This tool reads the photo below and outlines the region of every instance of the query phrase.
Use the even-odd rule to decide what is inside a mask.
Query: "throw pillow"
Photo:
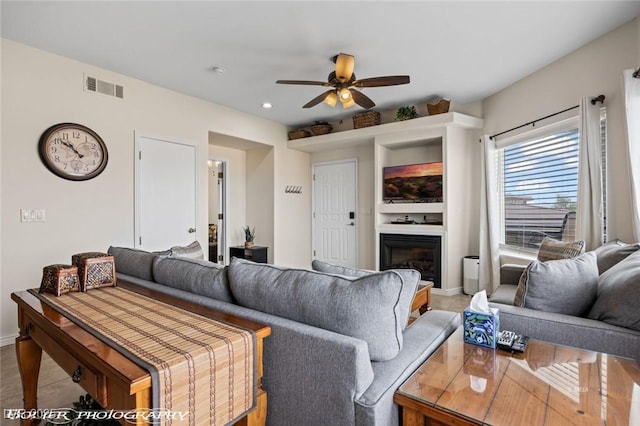
[[[575,257],[582,253],[584,249],[584,241],[560,241],[545,237],[541,243],[537,256],[537,260],[541,262],[552,260],[566,259]],[[527,278],[525,269],[520,278],[513,305],[522,307],[524,302],[524,296],[526,292],[526,286]]]
[[[607,323],[640,331],[640,251],[637,251],[612,267],[600,276],[597,291],[597,298],[588,316],[589,318],[603,321]]]
[[[387,361],[397,356],[402,347],[402,325],[406,318],[400,318],[398,306],[402,287],[402,279],[396,271],[386,271],[361,277],[348,277],[309,270],[283,268],[267,264],[260,264],[234,257],[229,266],[229,281],[233,295],[239,304],[246,307],[364,340],[368,345],[370,360],[375,361]]]
[[[566,259],[575,257],[581,254],[584,249],[584,241],[581,240],[577,241],[560,241],[545,237],[541,243],[536,259],[542,262],[550,260]]]
[[[526,281],[525,285],[526,289],[523,300],[523,307],[548,312],[552,312],[576,316],[584,316],[588,313],[596,298],[598,283],[598,273],[596,255],[591,251],[574,258],[555,260],[545,262],[533,261],[527,268],[524,274]]]
[[[607,243],[595,249],[598,265],[599,273],[602,274],[615,265],[633,253],[640,249],[640,243],[631,244],[627,244],[617,239]]]
[[[194,241],[194,242],[186,246],[175,246],[170,249],[171,256],[188,257],[186,258],[199,259],[204,260],[204,254],[202,249],[198,241]]]
[[[411,269],[394,269],[401,277],[403,282],[399,306],[400,312],[399,314],[400,318],[407,318],[402,328],[404,330],[408,324],[410,313],[411,315],[411,305],[416,293],[422,275],[417,270]],[[361,277],[377,273],[376,271],[362,270],[331,264],[317,260],[313,260],[312,265],[312,269],[316,271],[355,277]]]
[[[168,257],[164,258],[156,258],[153,264],[153,273],[157,283],[229,303],[235,303],[231,293],[227,276],[227,268],[212,262],[201,260],[182,257]]]

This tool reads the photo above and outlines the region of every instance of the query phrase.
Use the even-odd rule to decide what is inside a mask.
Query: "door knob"
[[[354,222],[350,222],[352,223],[348,223],[347,226],[354,226],[355,225]]]
[[[188,229],[188,233],[195,233],[196,231],[196,229],[191,227],[191,228]]]

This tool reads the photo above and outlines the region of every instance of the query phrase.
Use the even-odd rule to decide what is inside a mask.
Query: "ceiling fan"
[[[314,85],[327,87],[331,88],[313,99],[304,105],[303,108],[310,108],[322,102],[324,102],[334,108],[339,98],[343,108],[348,108],[356,104],[366,109],[369,109],[375,106],[374,102],[357,88],[380,87],[407,84],[410,82],[410,77],[405,75],[376,77],[357,80],[354,71],[355,57],[351,55],[340,53],[331,59],[336,64],[335,71],[330,72],[327,82],[296,80],[277,80],[276,84]]]

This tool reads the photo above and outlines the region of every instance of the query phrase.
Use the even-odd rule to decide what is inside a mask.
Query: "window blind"
[[[526,248],[537,248],[545,236],[560,240],[573,240],[575,236],[575,215],[577,200],[579,134],[577,129],[571,129],[505,147],[500,158],[503,196],[504,244]]]

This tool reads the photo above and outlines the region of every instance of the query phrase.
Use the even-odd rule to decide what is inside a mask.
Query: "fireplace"
[[[441,288],[441,236],[425,235],[385,234],[380,234],[380,270],[393,269],[417,269],[422,275],[422,280],[434,282],[434,288]]]

